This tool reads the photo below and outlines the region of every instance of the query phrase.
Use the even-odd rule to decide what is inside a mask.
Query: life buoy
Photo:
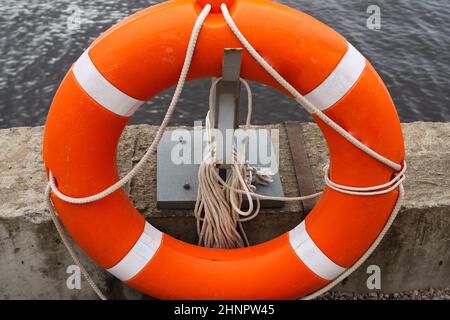
[[[218,9],[221,2],[227,3],[234,20],[249,41],[279,73],[327,115],[364,144],[397,164],[404,161],[404,145],[399,120],[393,103],[382,81],[368,61],[338,33],[304,13],[268,0],[226,0],[222,1],[176,0],[154,6],[132,16],[109,30],[93,43],[68,72],[56,94],[46,122],[43,153],[46,168],[54,174],[60,192],[73,197],[85,197],[103,190],[118,180],[115,161],[118,140],[133,112],[146,100],[175,84],[182,66],[192,27],[206,2],[213,3],[213,10],[202,26],[188,79],[220,76],[223,49],[241,46]],[[82,205],[70,204],[53,196],[52,200],[64,225],[75,240],[93,260],[124,282],[146,294],[164,299],[291,299],[303,296],[324,286],[354,264],[369,248],[385,225],[397,201],[398,191],[367,197],[344,194],[326,186],[321,198],[306,220],[290,232],[264,244],[236,250],[209,249],[187,244],[157,230],[138,213],[121,189],[99,201]],[[320,120],[316,119],[329,145],[331,179],[338,184],[361,187],[388,183],[394,174],[394,170],[377,161],[350,143]],[[282,89],[248,53],[243,52],[242,77]]]

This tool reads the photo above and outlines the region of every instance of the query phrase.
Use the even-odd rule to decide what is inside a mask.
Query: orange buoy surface
[[[64,225],[75,240],[91,258],[121,280],[146,294],[163,299],[295,299],[319,289],[335,279],[360,258],[375,240],[392,212],[398,197],[398,190],[382,195],[361,197],[344,194],[326,187],[320,200],[304,222],[289,232],[269,242],[247,248],[231,250],[209,249],[187,244],[157,230],[135,210],[124,191],[120,190],[97,202],[81,205],[66,203],[53,195],[52,199]],[[51,170],[62,193],[72,197],[85,197],[102,191],[119,180],[115,161],[118,140],[131,115],[145,101],[176,83],[183,63],[192,27],[206,2],[213,3],[213,7],[201,30],[188,78],[218,77],[221,73],[223,49],[242,46],[227,25],[216,1],[192,0],[175,0],[154,6],[135,14],[107,31],[88,48],[68,72],[55,95],[46,123],[43,154],[47,170]],[[305,13],[268,0],[227,0],[222,2],[226,3],[237,26],[259,53],[290,83],[333,120],[367,146],[396,163],[404,161],[404,143],[397,113],[385,85],[369,62],[338,33]],[[362,187],[383,184],[391,180],[394,171],[358,149],[321,121],[316,119],[329,145],[331,180],[343,185]],[[281,89],[275,81],[244,49],[241,73],[243,77]]]

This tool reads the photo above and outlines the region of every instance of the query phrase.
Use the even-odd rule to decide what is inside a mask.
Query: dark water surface
[[[393,0],[389,1],[333,0],[282,0],[286,4],[306,12],[339,31],[372,62],[386,83],[395,101],[402,121],[450,121],[450,12],[450,0]],[[70,66],[96,37],[116,22],[133,13],[161,1],[99,0],[84,1],[76,0],[45,1],[41,0],[0,0],[0,129],[15,126],[31,126],[44,124],[50,104],[57,87]],[[259,124],[280,122],[288,120],[310,120],[305,112],[301,112],[293,102],[274,90],[260,85],[253,85],[255,92],[255,107],[254,122]],[[189,125],[205,116],[207,108],[207,91],[211,81],[206,79],[189,83],[172,123]],[[140,109],[132,119],[132,123],[144,123],[159,124],[172,95],[172,89],[162,93]],[[371,30],[365,25],[369,15],[366,11],[370,5],[378,5],[381,9],[381,30]],[[78,28],[69,28],[77,25],[78,17],[82,20]]]

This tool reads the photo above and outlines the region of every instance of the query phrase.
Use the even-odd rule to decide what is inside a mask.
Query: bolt
[[[191,187],[189,183],[185,183],[187,184],[184,184],[183,188],[186,190],[190,190]]]

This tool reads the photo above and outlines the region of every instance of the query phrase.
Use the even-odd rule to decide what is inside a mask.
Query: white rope
[[[204,8],[197,19],[193,28],[181,74],[173,97],[160,127],[157,132],[153,142],[145,154],[135,167],[124,177],[112,186],[97,194],[89,197],[81,198],[77,198],[69,197],[61,193],[56,186],[54,177],[51,171],[49,171],[49,183],[46,189],[45,196],[48,208],[53,222],[64,244],[74,261],[79,267],[86,280],[101,300],[106,300],[106,297],[96,285],[83,265],[64,233],[63,228],[58,218],[51,200],[51,191],[59,198],[66,202],[76,204],[84,204],[97,201],[106,197],[121,188],[127,183],[139,172],[143,165],[154,153],[163,133],[169,122],[175,109],[184,86],[190,66],[200,31],[206,18],[211,10],[211,5],[207,4]]]
[[[103,300],[107,300],[106,296],[102,292],[95,283],[86,269],[80,260],[78,256],[70,242],[68,238],[65,234],[64,229],[57,215],[54,207],[50,197],[51,189],[50,185],[48,183],[45,193],[45,197],[48,209],[52,220],[62,241],[73,260],[79,268],[85,279],[99,298],[99,299]]]
[[[393,179],[387,183],[380,185],[369,187],[354,187],[346,186],[335,183],[329,178],[329,174],[328,165],[324,168],[325,174],[324,179],[327,186],[339,192],[351,195],[364,196],[373,196],[386,194],[398,188],[403,182],[406,178],[406,175],[405,175],[407,168],[406,162],[404,162],[403,168],[400,172],[396,173]]]
[[[239,156],[235,145],[233,143],[233,166],[226,183],[234,188],[239,189],[243,193],[232,192],[228,189],[224,188],[215,176],[217,172],[217,144],[215,140],[215,132],[211,125],[211,115],[208,111],[205,123],[207,141],[206,152],[198,172],[198,179],[199,183],[194,214],[197,220],[198,244],[205,247],[231,249],[250,245],[244,230],[240,216],[250,216],[255,210],[258,214],[260,207],[259,199],[256,200],[256,208],[254,208],[253,200],[249,192],[257,190],[252,184],[252,175],[247,172],[254,172],[258,175],[263,182],[268,178],[254,168],[250,171],[249,165],[242,161]],[[252,95],[250,85],[242,78],[241,82],[247,90],[248,102],[248,109],[245,130],[249,130],[252,113]],[[212,84],[209,96],[209,106],[212,111],[214,94],[217,85],[222,79],[218,78]],[[244,212],[241,210],[243,199],[243,194],[245,194],[249,204],[248,211]],[[248,139],[246,139],[244,146],[244,154],[247,147]],[[242,175],[246,176],[245,180]]]

